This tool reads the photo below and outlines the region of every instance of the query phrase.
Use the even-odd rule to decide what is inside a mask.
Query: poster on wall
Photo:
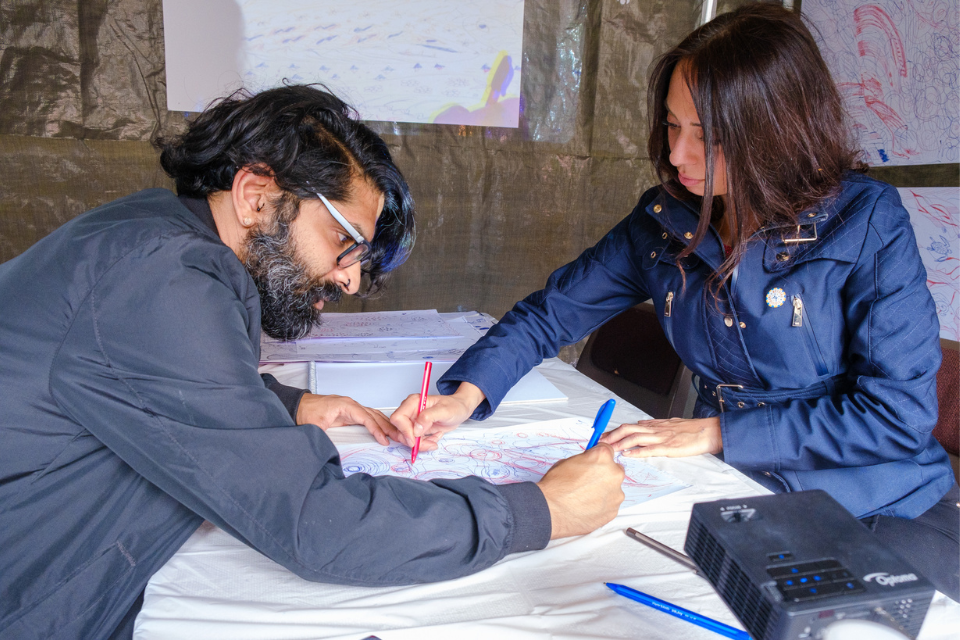
[[[960,342],[960,188],[899,188],[900,197],[911,218],[921,255],[927,274],[927,283],[935,302],[941,328],[940,337]]]
[[[872,0],[803,0],[802,13],[811,24],[822,53],[840,90],[869,164],[877,166],[953,163],[960,161],[960,33],[958,29],[959,10],[957,0]]]
[[[242,87],[254,92],[288,83],[321,83],[356,108],[364,120],[515,127],[519,125],[523,19],[523,0],[403,0],[208,0],[198,3],[187,0],[163,0],[168,110],[194,112]]]

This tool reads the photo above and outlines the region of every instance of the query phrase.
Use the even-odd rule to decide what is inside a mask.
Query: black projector
[[[755,640],[817,640],[829,625],[840,620],[864,620],[883,624],[915,639],[936,589],[905,561],[876,540],[872,533],[824,491],[817,490],[694,504],[684,549]]]

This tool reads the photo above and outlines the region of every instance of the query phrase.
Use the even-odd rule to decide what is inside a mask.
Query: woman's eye
[[[679,128],[679,124],[678,123],[674,123],[667,120],[664,120],[662,124],[667,127],[670,128]]]

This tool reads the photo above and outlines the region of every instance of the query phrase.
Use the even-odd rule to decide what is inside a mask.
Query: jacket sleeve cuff
[[[475,385],[483,391],[486,397],[478,406],[470,417],[470,419],[481,421],[491,416],[495,412],[495,407],[491,405],[487,391],[478,382],[471,380],[462,380],[455,378],[448,378],[446,375],[437,382],[438,392],[442,395],[450,395],[456,392],[461,382],[466,381],[470,382]]]
[[[260,374],[267,389],[276,394],[295,422],[300,401],[307,390],[288,386],[282,384],[273,376],[269,374]]]
[[[495,486],[507,503],[512,515],[514,525],[512,538],[506,554],[543,549],[549,541],[552,531],[552,523],[547,502],[538,486],[531,481],[512,484],[499,485]]]
[[[484,420],[492,415],[511,388],[504,381],[508,378],[502,371],[496,362],[485,362],[481,364],[472,360],[468,361],[461,357],[437,382],[437,387],[440,394],[445,395],[453,394],[462,382],[470,382],[483,391],[485,398],[471,415],[471,419],[478,420]]]
[[[724,461],[739,470],[766,470],[779,471],[781,458],[777,445],[774,426],[780,417],[774,415],[772,406],[768,405],[764,407],[740,411],[733,411],[720,414],[721,431]]]

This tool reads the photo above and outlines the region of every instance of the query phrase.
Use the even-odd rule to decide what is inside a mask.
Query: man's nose
[[[344,268],[338,266],[335,270],[334,276],[334,280],[344,293],[350,295],[354,295],[359,291],[360,283],[362,278],[361,263],[358,262],[348,267]]]

